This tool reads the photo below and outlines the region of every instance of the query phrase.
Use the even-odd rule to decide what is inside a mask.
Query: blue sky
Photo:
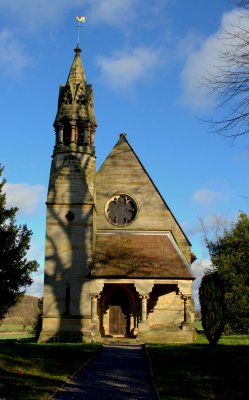
[[[27,223],[33,234],[30,257],[39,259],[40,268],[34,277],[34,283],[27,293],[42,295],[45,228],[45,202],[54,137],[53,123],[56,114],[59,85],[65,83],[74,55],[73,50],[77,42],[76,15],[85,15],[87,20],[81,30],[80,43],[88,83],[93,85],[97,121],[96,142],[97,162],[98,168],[119,138],[119,133],[126,132],[129,141],[192,243],[194,252],[199,258],[193,269],[199,277],[208,255],[202,243],[199,219],[204,219],[208,224],[217,214],[228,220],[235,220],[240,209],[248,213],[248,153],[246,140],[242,139],[232,144],[209,132],[209,125],[200,121],[212,117],[216,99],[208,94],[201,81],[220,61],[217,56],[217,49],[222,47],[221,25],[226,26],[228,20],[236,17],[237,10],[230,1],[212,0],[80,0],[0,0],[0,84],[1,132],[0,163],[5,165],[6,189],[9,205],[17,205],[20,209],[18,216],[18,223]]]

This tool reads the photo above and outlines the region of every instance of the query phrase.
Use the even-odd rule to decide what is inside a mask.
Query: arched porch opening
[[[105,284],[101,294],[100,305],[100,331],[102,336],[119,337],[132,337],[136,336],[138,323],[139,299],[137,293],[133,284]]]

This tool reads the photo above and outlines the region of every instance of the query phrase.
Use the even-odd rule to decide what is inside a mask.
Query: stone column
[[[75,147],[76,145],[76,125],[75,121],[71,121],[70,123],[71,127],[71,132],[70,145],[71,147]]]
[[[95,322],[97,319],[97,303],[100,296],[98,295],[100,294],[93,293],[91,295],[90,293],[91,303],[91,318],[92,322]]]
[[[180,297],[183,299],[184,303],[184,320],[182,324],[182,328],[184,328],[188,327],[192,329],[191,324],[191,312],[190,314],[191,308],[191,296],[183,295]]]
[[[134,317],[131,320],[131,332],[136,336],[138,332],[138,312],[137,307],[133,306],[135,307],[131,307],[131,317]]]
[[[100,331],[101,335],[103,335],[104,336],[106,332],[105,322],[106,306],[102,303],[101,309],[100,322]]]
[[[144,295],[140,295],[141,303],[141,309],[142,313],[141,317],[141,322],[146,322],[147,318],[147,300],[149,299],[149,295],[147,294],[142,294]]]
[[[87,128],[84,128],[84,129],[83,144],[85,145],[89,145],[89,132]]]
[[[93,146],[94,146],[94,129],[91,129],[90,134],[90,145]]]
[[[58,124],[57,139],[57,143],[55,144],[59,145],[63,145],[63,128],[64,128],[63,124]]]
[[[71,129],[71,138],[70,142],[72,143],[76,143],[76,125],[75,121],[70,121]]]

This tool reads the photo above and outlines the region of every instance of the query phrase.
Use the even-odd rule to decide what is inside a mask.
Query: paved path
[[[145,350],[142,345],[126,344],[117,344],[104,345],[100,352],[88,363],[86,367],[81,370],[61,389],[51,398],[54,400],[77,400],[81,399],[96,400],[158,400],[158,398],[153,384],[151,378],[148,360],[146,356]]]

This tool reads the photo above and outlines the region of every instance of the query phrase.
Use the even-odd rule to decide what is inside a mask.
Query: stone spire
[[[85,87],[86,85],[86,78],[84,69],[82,61],[80,56],[81,50],[78,46],[74,50],[76,54],[75,55],[71,68],[71,69],[68,76],[67,83],[68,84],[72,85],[76,85],[80,82],[84,83]]]
[[[97,125],[94,112],[94,100],[93,96],[92,85],[87,84],[86,78],[82,61],[80,56],[81,50],[78,46],[74,51],[76,52],[66,84],[60,86],[58,105],[58,109],[54,124],[56,135],[56,141],[55,152],[73,150],[86,152],[94,154],[94,135]]]

